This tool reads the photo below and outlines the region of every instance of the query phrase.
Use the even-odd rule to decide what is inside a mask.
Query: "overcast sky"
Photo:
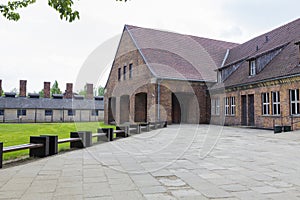
[[[67,82],[76,82],[79,73],[85,64],[108,70],[116,50],[119,37],[125,24],[158,29],[228,41],[242,43],[252,38],[298,18],[300,2],[296,0],[275,1],[271,0],[150,0],[131,0],[126,3],[121,3],[114,0],[74,0],[76,8],[80,13],[81,20],[71,23],[60,20],[58,13],[48,6],[46,0],[42,0],[21,11],[21,19],[17,22],[9,21],[0,16],[0,75],[4,91],[9,91],[15,88],[19,88],[19,79],[28,80],[27,87],[27,92],[41,91],[44,81],[51,81],[51,86],[56,79],[63,91]],[[81,81],[104,85],[105,81],[99,73],[96,81],[94,72],[90,70],[84,79],[88,79],[90,73],[93,78]]]

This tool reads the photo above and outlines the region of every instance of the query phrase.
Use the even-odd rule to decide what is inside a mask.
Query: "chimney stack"
[[[50,98],[50,82],[44,82],[44,98]]]
[[[93,92],[93,84],[88,84],[87,82],[86,87],[87,93],[86,94],[86,98],[89,99],[93,99],[93,95],[94,97]]]
[[[2,96],[2,80],[0,78],[0,96]]]
[[[73,96],[73,84],[71,83],[67,83],[66,86],[65,95],[64,93],[64,98],[71,99]]]
[[[20,80],[20,89],[19,96],[22,97],[26,97],[26,88],[27,80]]]

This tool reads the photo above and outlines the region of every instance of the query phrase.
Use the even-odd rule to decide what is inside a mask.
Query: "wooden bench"
[[[97,133],[92,134],[92,137],[97,137],[97,140],[98,142],[103,141],[113,141],[113,128],[98,128],[97,131]]]
[[[44,157],[49,155],[49,137],[41,136],[31,136],[30,139],[30,143],[26,144],[22,144],[13,146],[3,147],[3,143],[1,141],[0,146],[0,168],[2,168],[3,154],[3,153],[7,153],[17,151],[29,149],[29,153],[30,157]]]

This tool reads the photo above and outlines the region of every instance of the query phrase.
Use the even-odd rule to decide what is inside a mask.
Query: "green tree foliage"
[[[104,91],[105,91],[104,87],[100,86],[99,86],[97,90],[98,90],[98,96],[104,96]]]
[[[61,94],[62,93],[58,85],[58,81],[57,83],[56,79],[50,90],[52,96],[52,94]]]
[[[60,14],[60,18],[70,22],[80,18],[79,13],[78,11],[72,9],[73,4],[74,4],[73,0],[48,0],[48,5],[53,8]],[[9,20],[11,20],[18,21],[20,18],[20,14],[16,11],[18,11],[18,9],[27,7],[31,4],[35,3],[37,1],[35,0],[15,0],[11,1],[7,1],[9,2],[6,4],[0,4],[0,11],[3,16]],[[124,1],[126,2],[128,0],[115,0],[118,1]]]
[[[44,89],[43,89],[39,92],[39,96],[42,98],[44,98]]]
[[[78,94],[83,96],[86,97],[87,93],[87,87],[85,84],[84,89],[80,90],[78,93]]]

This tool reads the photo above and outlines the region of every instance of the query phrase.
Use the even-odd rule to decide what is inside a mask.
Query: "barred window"
[[[262,93],[262,114],[265,115],[269,115],[270,113],[269,107],[270,103],[269,98],[269,93]]]
[[[68,116],[75,116],[76,114],[76,110],[68,110]]]
[[[290,90],[290,111],[292,115],[295,115],[300,114],[300,112],[299,107],[300,109],[299,102],[299,89],[294,89],[296,90]]]
[[[0,109],[0,116],[4,116],[4,109]]]
[[[278,91],[274,91],[276,92],[272,92],[272,114],[275,115],[280,115],[281,112],[280,107],[280,92]]]

